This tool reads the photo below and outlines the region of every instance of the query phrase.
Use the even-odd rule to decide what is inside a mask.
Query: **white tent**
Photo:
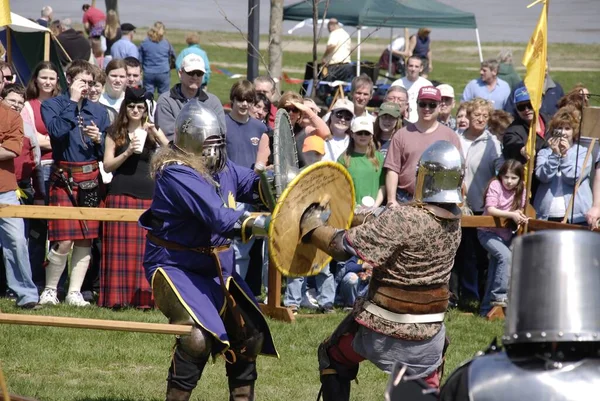
[[[12,24],[8,25],[10,29],[16,32],[30,33],[33,32],[50,32],[49,29],[30,20],[12,12],[11,13],[11,23]],[[6,30],[6,26],[0,27],[0,31]]]

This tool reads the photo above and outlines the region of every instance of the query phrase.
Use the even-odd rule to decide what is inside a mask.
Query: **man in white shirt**
[[[325,53],[322,59],[322,63],[333,64],[346,64],[351,62],[351,52],[352,48],[351,39],[349,35],[339,24],[336,18],[331,18],[328,23],[329,36]]]
[[[419,91],[422,87],[428,86],[432,86],[430,81],[420,76],[420,75],[423,70],[423,66],[421,58],[417,56],[412,56],[408,59],[406,71],[406,76],[393,82],[391,86],[402,86],[408,91],[409,114],[408,121],[414,123],[418,120],[417,103],[417,99]]]

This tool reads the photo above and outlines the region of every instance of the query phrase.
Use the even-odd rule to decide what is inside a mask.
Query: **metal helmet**
[[[450,203],[457,204],[462,203],[463,199],[462,192],[462,184],[464,176],[464,160],[460,152],[454,145],[447,141],[441,140],[429,146],[423,153],[417,165],[417,172],[414,196],[415,201],[427,203]]]
[[[600,292],[597,287],[600,282],[600,234],[588,231],[573,231],[551,230],[518,237],[514,241],[509,298],[503,343],[506,345],[524,343],[565,342],[600,342]]]
[[[182,151],[199,156],[202,156],[208,169],[212,173],[216,173],[222,170],[225,164],[227,158],[226,153],[226,145],[225,136],[222,130],[217,117],[213,111],[196,99],[190,99],[183,107],[177,117],[175,123],[175,134],[174,145]]]

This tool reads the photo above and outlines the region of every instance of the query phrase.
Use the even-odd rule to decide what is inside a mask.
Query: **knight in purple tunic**
[[[140,218],[140,225],[149,231],[144,262],[147,278],[151,282],[157,306],[173,324],[188,324],[193,326],[192,333],[178,338],[168,378],[167,401],[188,400],[210,356],[225,355],[231,400],[254,400],[254,383],[257,376],[255,359],[258,354],[278,356],[267,324],[252,293],[243,280],[235,271],[234,252],[230,246],[232,238],[239,236],[264,235],[267,230],[266,219],[251,216],[235,209],[235,202],[258,203],[259,178],[252,170],[238,166],[226,160],[224,140],[215,115],[199,103],[191,101],[183,108],[176,124],[176,139],[171,148],[159,151],[153,160],[152,169],[156,183],[152,205]]]

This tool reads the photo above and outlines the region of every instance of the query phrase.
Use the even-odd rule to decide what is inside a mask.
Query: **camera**
[[[555,138],[561,138],[565,137],[565,136],[562,129],[554,129],[552,133],[552,137]]]

